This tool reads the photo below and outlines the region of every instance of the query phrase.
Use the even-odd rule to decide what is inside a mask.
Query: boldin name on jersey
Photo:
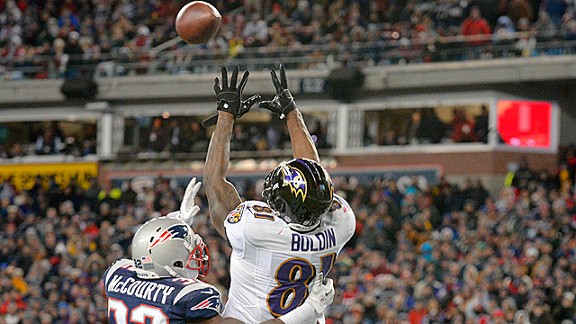
[[[318,233],[311,235],[306,234],[292,233],[291,251],[311,252],[320,251],[326,250],[336,246],[336,236],[333,226]]]

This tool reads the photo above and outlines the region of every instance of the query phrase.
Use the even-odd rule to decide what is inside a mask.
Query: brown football
[[[203,1],[193,1],[182,7],[177,15],[175,23],[176,31],[180,38],[190,44],[202,44],[207,42],[217,34],[221,23],[221,15],[217,9],[212,5]]]

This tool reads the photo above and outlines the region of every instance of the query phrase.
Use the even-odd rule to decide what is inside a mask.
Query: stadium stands
[[[520,316],[529,317],[533,323],[559,323],[565,320],[575,321],[576,265],[576,197],[573,190],[576,165],[573,148],[564,152],[562,166],[556,175],[539,174],[524,164],[497,196],[489,196],[479,180],[469,180],[462,188],[444,180],[423,189],[413,184],[400,191],[393,180],[379,177],[368,183],[359,183],[355,177],[334,177],[337,192],[347,197],[358,215],[356,235],[339,258],[331,274],[336,279],[337,296],[328,313],[328,323],[392,323],[398,319],[420,324],[424,319],[441,323],[456,321],[510,323]],[[104,271],[115,259],[126,256],[133,232],[143,221],[178,208],[184,187],[160,177],[152,186],[133,188],[128,183],[99,185],[95,180],[86,191],[73,183],[62,189],[54,185],[47,188],[36,185],[29,190],[17,191],[7,180],[2,183],[0,193],[0,317],[7,323],[77,323],[106,321],[106,305],[100,280]],[[231,249],[217,234],[203,215],[193,225],[209,245],[214,264],[207,280],[226,291],[229,283],[228,258]],[[254,198],[254,187],[243,189],[245,198]],[[207,200],[200,192],[201,210],[207,211]]]

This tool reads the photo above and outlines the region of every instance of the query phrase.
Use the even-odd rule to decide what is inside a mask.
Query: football
[[[217,34],[221,24],[221,15],[215,7],[209,3],[202,1],[193,1],[182,7],[176,17],[175,25],[176,31],[180,38],[190,44],[202,44],[207,42]]]

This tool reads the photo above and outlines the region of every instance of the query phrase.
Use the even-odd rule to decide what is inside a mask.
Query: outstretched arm
[[[287,127],[289,132],[293,155],[294,158],[307,158],[320,163],[319,155],[315,145],[305,123],[301,112],[297,108],[286,114],[286,119]]]
[[[234,116],[228,113],[223,112],[219,112],[216,126],[211,138],[206,158],[204,170],[204,187],[207,197],[209,205],[210,218],[213,225],[221,236],[226,237],[224,226],[224,221],[229,212],[238,206],[241,202],[240,197],[235,187],[226,178],[226,174],[229,166],[230,158],[230,143],[234,122]]]
[[[230,160],[230,143],[235,119],[240,117],[249,111],[251,106],[259,99],[261,95],[255,95],[245,100],[242,93],[247,82],[249,74],[246,70],[238,84],[238,77],[239,69],[236,65],[233,70],[229,83],[227,67],[222,67],[222,79],[216,78],[214,88],[218,100],[217,114],[204,121],[205,126],[216,122],[216,126],[211,138],[206,158],[204,173],[204,179],[205,191],[208,199],[211,222],[220,235],[226,238],[224,226],[224,221],[229,212],[236,208],[242,202],[236,189],[226,178]]]
[[[298,110],[293,97],[288,88],[286,74],[284,66],[280,64],[280,81],[278,78],[274,69],[270,70],[272,81],[276,91],[276,95],[271,101],[264,101],[259,104],[260,108],[264,108],[269,110],[278,115],[280,119],[285,119],[289,132],[292,148],[294,158],[308,158],[313,160],[319,162],[319,156],[315,145],[305,124],[301,112]]]

